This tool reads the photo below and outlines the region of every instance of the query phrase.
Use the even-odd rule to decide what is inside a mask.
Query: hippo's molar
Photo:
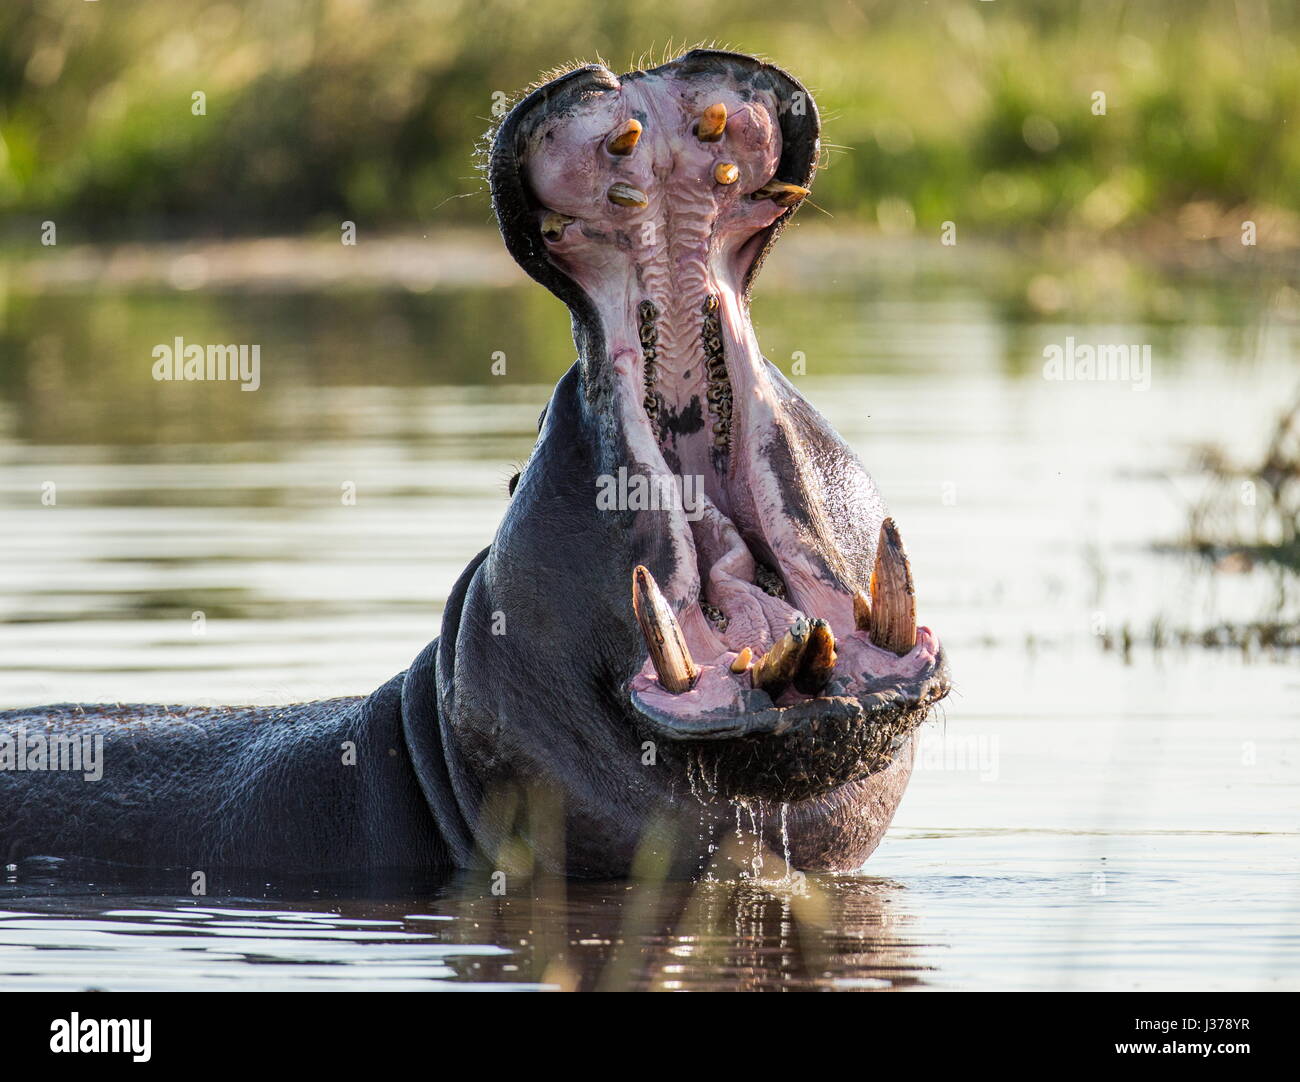
[[[644,369],[643,381],[645,390],[643,406],[657,440],[660,433],[660,399],[656,392],[655,387],[657,374],[656,367],[658,332],[655,323],[658,312],[653,302],[644,299],[638,306],[638,337],[641,345]]]
[[[719,303],[717,297],[710,295],[704,303],[701,342],[708,379],[707,399],[711,413],[715,419],[712,425],[712,443],[719,452],[728,450],[731,435],[732,403],[732,390],[727,370],[721,329],[718,316]]]
[[[717,628],[718,632],[724,632],[728,629],[729,622],[724,612],[716,606],[706,601],[701,600],[699,603],[701,609],[704,614]]]
[[[754,582],[757,587],[770,596],[782,600],[786,599],[787,593],[785,583],[779,574],[763,563],[756,563],[754,571]]]

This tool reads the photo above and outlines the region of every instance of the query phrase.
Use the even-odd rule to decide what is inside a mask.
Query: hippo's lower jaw
[[[820,694],[809,696],[790,691],[774,702],[762,691],[743,692],[741,709],[713,709],[691,714],[691,691],[668,702],[662,689],[639,675],[630,695],[649,732],[666,741],[665,755],[681,760],[695,791],[731,799],[756,799],[785,804],[818,797],[887,768],[914,729],[926,719],[933,704],[946,695],[950,684],[941,653],[928,650],[934,638],[921,628],[928,641],[917,660],[918,675],[893,682],[882,676],[880,690],[842,695],[842,681],[834,681]]]
[[[632,602],[647,648],[645,662],[628,684],[629,699],[651,734],[669,742],[665,754],[681,760],[697,792],[786,803],[820,796],[885,769],[934,704],[948,693],[949,679],[938,639],[929,628],[914,626],[911,573],[891,519],[881,529],[870,593],[859,590],[846,598],[851,615],[845,620],[843,599],[830,584],[810,599],[832,615],[811,619],[788,602],[780,572],[755,575],[756,584],[725,583],[731,572],[714,563],[707,570],[708,596],[685,608],[680,622],[647,568],[639,565],[633,572]],[[758,604],[766,624],[743,621],[745,602]]]
[[[692,772],[695,786],[724,797],[791,802],[819,796],[883,769],[950,686],[939,643],[931,629],[916,626],[911,570],[895,525],[889,518],[881,526],[868,591],[842,585],[834,569],[854,566],[840,553],[802,543],[793,516],[769,511],[762,558],[712,503],[712,523],[695,555],[705,586],[696,602],[677,609],[664,597],[649,569],[638,565],[632,574],[632,605],[647,647],[644,663],[628,685],[631,702],[652,734],[667,739]],[[790,565],[820,570],[800,584]],[[718,556],[717,533],[726,533],[729,544]]]
[[[892,518],[881,524],[868,591],[843,584],[838,574],[851,578],[854,562],[832,548],[829,534],[812,544],[803,543],[796,516],[770,508],[760,544],[751,541],[706,497],[708,526],[693,532],[699,579],[705,583],[694,604],[671,605],[648,568],[638,565],[632,573],[632,605],[647,649],[643,663],[628,685],[629,699],[650,733],[669,742],[669,754],[681,758],[696,790],[731,798],[792,802],[818,797],[883,769],[950,686],[938,638],[929,628],[916,626],[912,573]],[[819,571],[800,580],[797,568]],[[693,544],[690,535],[678,538],[679,546]],[[748,419],[735,414],[733,422],[742,427]],[[714,491],[726,492],[726,476]]]
[[[929,677],[900,690],[888,689],[862,698],[826,695],[750,713],[703,717],[692,726],[651,706],[634,694],[634,700],[653,732],[671,742],[665,754],[679,756],[696,791],[732,799],[760,799],[784,804],[819,797],[887,768],[912,731],[927,718],[930,706],[947,693],[947,677],[940,659]]]

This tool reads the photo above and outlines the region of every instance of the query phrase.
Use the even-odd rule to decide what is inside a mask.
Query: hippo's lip
[[[915,677],[856,696],[825,694],[789,703],[735,713],[719,710],[689,717],[657,708],[652,696],[633,690],[630,697],[650,735],[658,739],[663,758],[680,766],[695,794],[745,800],[756,799],[785,804],[817,798],[831,800],[835,792],[889,768],[897,761],[912,734],[950,687],[944,656],[939,651]]]
[[[947,668],[941,650],[916,678],[857,696],[831,694],[804,696],[787,705],[770,704],[739,713],[720,708],[693,716],[662,710],[639,690],[631,690],[631,699],[641,715],[656,734],[675,741],[723,741],[758,736],[783,736],[794,731],[815,731],[820,725],[838,721],[869,724],[888,725],[905,716],[924,713],[948,692]]]

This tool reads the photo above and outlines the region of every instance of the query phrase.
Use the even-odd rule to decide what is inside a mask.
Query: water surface
[[[1265,567],[1214,571],[1177,548],[1207,481],[1192,467],[1195,446],[1210,441],[1243,458],[1257,454],[1298,380],[1296,291],[1267,277],[1152,269],[1114,260],[1063,268],[1009,255],[952,262],[857,244],[776,253],[755,312],[765,351],[796,383],[865,459],[902,527],[916,572],[921,618],[945,639],[957,687],[923,742],[922,761],[889,835],[862,874],[795,883],[775,876],[683,885],[540,883],[500,899],[483,882],[304,885],[261,879],[190,897],[187,881],[29,861],[0,875],[0,988],[428,988],[437,986],[727,988],[1274,988],[1300,985],[1300,694],[1297,659],[1263,649],[1211,651],[1178,639],[1219,622],[1294,616],[1294,582]],[[76,701],[286,702],[369,691],[405,666],[437,631],[443,599],[466,562],[488,542],[505,505],[505,481],[530,450],[539,411],[571,357],[564,312],[534,286],[239,290],[28,288],[13,279],[0,294],[0,705]],[[180,335],[193,342],[260,342],[262,388],[153,382],[149,350]],[[1151,387],[1044,381],[1042,348],[1066,340],[1151,344]],[[507,357],[506,375],[490,375],[495,352]]]

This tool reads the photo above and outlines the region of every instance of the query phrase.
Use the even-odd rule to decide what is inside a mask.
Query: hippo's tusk
[[[877,646],[903,657],[916,646],[916,627],[914,585],[909,565],[897,527],[892,518],[886,518],[881,526],[874,569],[870,583],[871,602],[870,623],[870,639]]]
[[[833,674],[837,658],[833,631],[826,620],[818,618],[811,622],[808,640],[793,682],[796,690],[804,694],[816,695],[826,686]]]
[[[730,669],[733,673],[740,674],[748,670],[751,663],[753,654],[750,647],[744,647],[730,665]]]
[[[562,238],[566,227],[574,221],[572,217],[556,212],[550,212],[542,220],[541,228],[542,236],[548,240],[557,241]]]
[[[648,207],[648,199],[645,193],[623,182],[616,182],[607,190],[607,197],[610,202],[623,206],[634,207]]]
[[[705,109],[696,125],[695,132],[698,139],[705,142],[715,142],[720,140],[725,131],[727,120],[727,109],[723,103],[715,103]]]
[[[778,206],[789,208],[793,206],[810,194],[810,190],[802,186],[773,179],[751,194],[750,198],[754,200],[772,199]]]
[[[735,183],[739,178],[739,170],[735,164],[726,162],[716,164],[713,175],[715,179],[719,184],[728,185]]]
[[[610,135],[606,143],[606,148],[609,153],[618,156],[630,155],[635,148],[642,132],[642,126],[636,119],[630,119]]]
[[[854,591],[853,600],[853,610],[856,630],[870,631],[871,605],[869,595],[864,591],[859,589]]]
[[[808,642],[810,627],[808,620],[800,614],[790,626],[784,635],[764,656],[754,663],[751,674],[754,687],[764,690],[774,699],[780,695],[794,678],[797,673]]]
[[[686,645],[680,625],[649,570],[642,565],[637,565],[633,572],[633,609],[649,651],[649,655],[661,685],[670,692],[679,693],[689,690],[699,676],[700,669],[694,662]]]

